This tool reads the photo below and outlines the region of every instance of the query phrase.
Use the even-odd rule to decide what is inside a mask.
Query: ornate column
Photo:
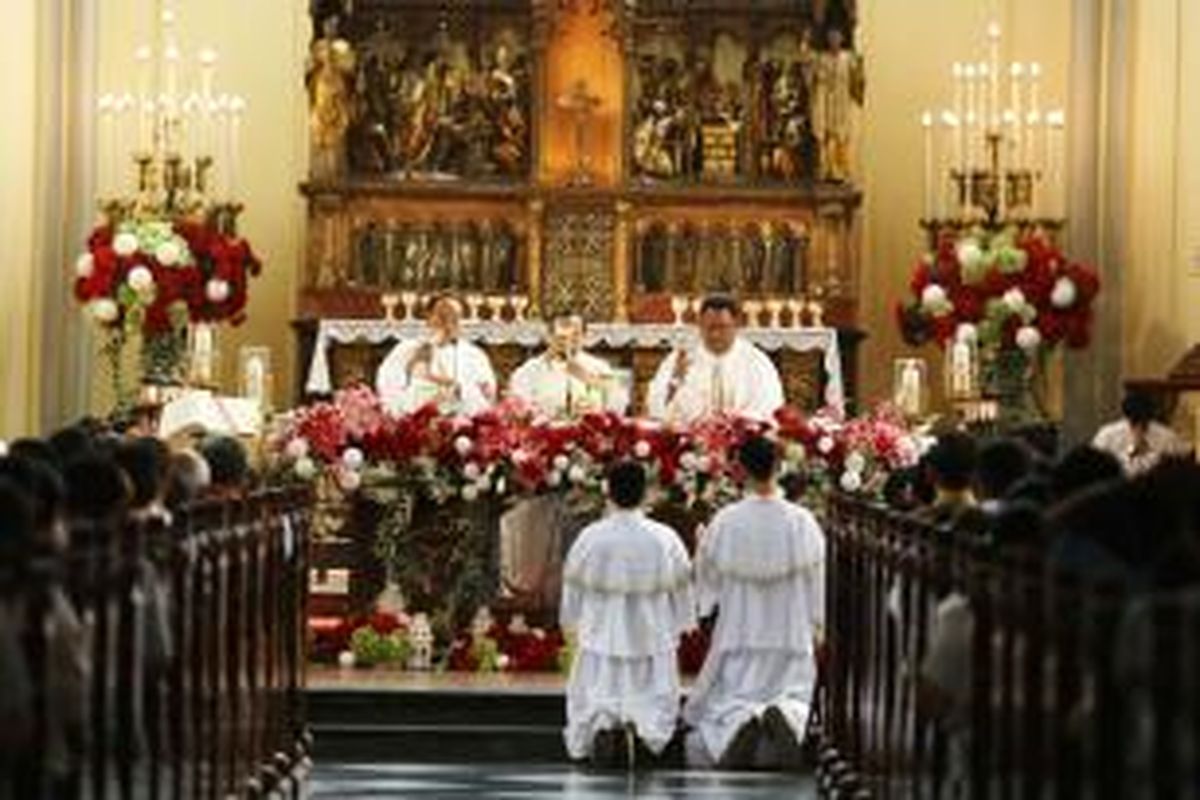
[[[531,317],[540,317],[542,310],[542,241],[544,201],[540,198],[529,201],[526,237],[527,257],[527,267],[526,282],[529,300],[529,313]]]
[[[613,266],[613,298],[614,304],[613,315],[616,322],[628,322],[629,316],[630,284],[631,224],[632,206],[627,200],[618,200],[616,204],[616,221]]]

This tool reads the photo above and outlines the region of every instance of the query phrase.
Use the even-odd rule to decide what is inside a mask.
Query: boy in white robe
[[[696,590],[701,618],[719,610],[710,650],[684,711],[684,719],[694,730],[688,741],[689,761],[732,769],[763,765],[763,754],[774,754],[770,761],[785,768],[799,765],[817,674],[815,651],[824,621],[824,536],[811,512],[778,496],[774,478],[778,457],[774,443],[763,437],[753,437],[743,444],[738,458],[748,474],[748,496],[718,512],[698,544],[696,556]]]
[[[680,699],[680,687],[676,653],[680,635],[695,626],[689,559],[681,540],[671,528],[646,518],[640,510],[645,495],[647,478],[643,467],[634,461],[616,464],[606,476],[612,513],[586,528],[570,550],[565,569],[560,622],[572,634],[576,650],[566,691],[567,724],[563,735],[569,755],[576,760],[591,757],[600,766],[615,766],[622,752],[631,752],[635,735],[653,755],[661,753],[676,732]]]

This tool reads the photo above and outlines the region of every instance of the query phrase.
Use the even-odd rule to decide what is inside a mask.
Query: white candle
[[[241,145],[240,138],[241,119],[246,107],[245,100],[239,96],[233,96],[230,101],[230,151],[229,170],[230,182],[229,200],[236,200],[239,194],[240,182]]]
[[[935,215],[934,202],[933,198],[935,192],[933,156],[934,152],[933,143],[933,113],[926,111],[922,114],[921,121],[923,130],[924,166],[923,216],[927,220],[933,219]]]
[[[141,152],[148,153],[152,147],[152,129],[153,119],[152,114],[147,114],[147,104],[152,105],[152,78],[151,73],[152,49],[147,45],[143,45],[135,50],[135,60],[137,64],[138,80],[138,147]]]
[[[1022,158],[1023,153],[1021,128],[1023,117],[1021,109],[1021,99],[1020,84],[1025,70],[1021,63],[1013,63],[1010,68],[1010,105],[1009,112],[1013,116],[1008,125],[1013,133],[1012,150],[1015,156],[1012,163],[1013,168],[1019,170],[1025,167]]]
[[[127,173],[131,144],[136,147],[137,125],[138,127],[137,101],[132,93],[127,92],[119,98],[117,105],[118,118],[117,133],[112,152],[113,173],[118,194],[122,191]]]
[[[1041,72],[1041,65],[1037,62],[1032,62],[1029,66],[1029,108],[1031,113],[1040,113],[1039,100],[1039,91]]]
[[[246,360],[244,385],[247,398],[256,402],[260,407],[265,405],[266,396],[265,383],[266,370],[261,357],[251,356]]]
[[[954,342],[951,348],[951,392],[957,398],[963,398],[972,394],[972,360],[970,344],[960,340]]]
[[[1001,30],[999,23],[993,21],[988,27],[990,66],[989,74],[990,78],[990,119],[994,125],[999,122],[999,96],[1000,64],[999,57]]]
[[[111,150],[116,138],[116,121],[115,97],[106,93],[100,97],[97,103],[98,113],[97,158],[99,162],[95,177],[97,193],[101,198],[115,195],[112,169],[114,165],[111,159]]]
[[[213,114],[215,110],[215,100],[213,92],[215,73],[218,56],[215,50],[211,48],[205,48],[200,51],[198,59],[201,66],[200,73],[201,78],[200,129],[198,143],[200,151],[196,153],[197,157],[214,155],[213,140]]]
[[[897,405],[904,414],[911,417],[918,417],[921,412],[921,374],[916,362],[906,361],[901,369],[900,383],[897,400]]]
[[[1063,129],[1065,125],[1065,114],[1060,110],[1047,112],[1047,150],[1049,162],[1049,195],[1052,199],[1050,205],[1050,212],[1053,218],[1062,219],[1065,215],[1065,189],[1063,165],[1065,161]]]
[[[193,326],[193,369],[196,380],[205,384],[210,383],[213,376],[213,358],[214,350],[213,331],[210,325],[201,323]]]
[[[229,124],[230,120],[228,95],[221,94],[214,102],[215,130],[215,137],[212,154],[214,158],[213,181],[213,196],[222,200],[229,196],[228,189],[229,157],[228,147],[229,141]]]
[[[977,121],[976,74],[976,67],[969,63],[964,70],[964,76],[966,87],[966,113],[963,119],[964,127],[962,133],[964,141],[964,171],[969,173],[974,167],[974,127]]]
[[[949,166],[943,172],[943,195],[941,216],[948,216],[952,208],[957,208],[958,200],[957,185],[950,173],[954,170],[965,170],[962,161],[962,146],[959,116],[950,111],[945,111],[942,115],[942,120],[946,136],[947,143],[944,147],[943,160],[949,159]]]
[[[1041,118],[1039,112],[1031,111],[1026,117],[1027,129],[1024,138],[1024,162],[1031,175],[1031,213],[1037,217],[1041,214],[1044,191],[1041,183],[1043,179],[1041,162],[1039,157],[1040,153],[1036,147],[1038,134],[1041,126]]]

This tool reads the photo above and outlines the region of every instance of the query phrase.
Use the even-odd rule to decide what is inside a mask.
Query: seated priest
[[[765,353],[738,335],[738,306],[732,297],[712,294],[703,301],[698,319],[699,341],[687,347],[676,348],[664,359],[649,386],[647,404],[650,417],[668,421],[689,423],[712,415],[724,413],[771,421],[776,410],[784,404],[782,384],[776,367]]]
[[[626,460],[610,467],[606,482],[610,506],[608,516],[586,527],[570,551],[566,563],[560,622],[573,637],[574,655],[567,686],[565,744],[572,759],[590,758],[599,766],[617,767],[622,758],[633,755],[635,738],[653,754],[660,754],[676,732],[680,698],[680,683],[676,654],[680,636],[695,625],[689,558],[680,539],[671,528],[647,518],[641,511],[648,480],[643,465]]]
[[[720,510],[700,537],[695,557],[695,587],[700,617],[718,613],[710,648],[682,715],[693,730],[687,741],[688,761],[697,766],[714,764],[727,769],[775,766],[793,769],[804,764],[802,745],[811,710],[817,671],[815,653],[824,622],[824,536],[812,512],[781,497],[776,482],[778,455],[775,443],[763,436],[750,437],[740,448],[739,461],[748,476],[745,498]]]
[[[624,397],[613,370],[607,362],[583,350],[584,322],[580,315],[558,316],[551,322],[548,347],[545,352],[528,360],[515,371],[510,380],[509,393],[550,417],[570,417],[590,411],[604,410],[623,411],[629,398]]]
[[[440,295],[431,301],[427,317],[428,334],[420,338],[400,343],[385,358],[377,373],[377,388],[384,405],[393,412],[410,413],[429,403],[436,403],[443,412],[473,414],[483,411],[494,402],[496,394],[496,378],[487,354],[479,347],[461,337],[462,307],[458,300],[448,295]]]

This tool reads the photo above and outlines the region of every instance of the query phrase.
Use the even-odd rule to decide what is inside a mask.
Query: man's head
[[[969,488],[976,469],[977,457],[976,441],[968,434],[957,431],[951,431],[941,436],[926,456],[926,462],[930,477],[937,489],[945,491],[960,492]]]
[[[116,458],[118,465],[129,479],[133,489],[132,507],[136,509],[145,508],[161,500],[165,492],[170,456],[169,450],[161,440],[148,437],[142,437],[123,443],[117,452]]]
[[[461,326],[462,308],[458,300],[450,295],[439,295],[433,299],[429,306],[428,325],[433,330],[440,341],[444,342],[456,339],[459,335]]]
[[[566,357],[578,351],[582,347],[584,328],[583,318],[577,315],[558,316],[552,321],[550,327],[549,348],[552,355],[559,357]]]
[[[704,299],[701,306],[698,323],[700,333],[705,349],[716,355],[722,355],[732,348],[736,339],[738,328],[738,307],[736,301],[728,295],[710,295]]]
[[[210,484],[213,489],[224,491],[244,489],[250,478],[250,467],[246,449],[240,441],[230,436],[216,436],[203,441],[199,452],[209,466]]]
[[[618,462],[609,468],[606,477],[608,496],[617,507],[624,509],[636,509],[641,505],[645,497],[647,480],[645,471],[641,464],[628,460]]]
[[[1028,446],[1020,440],[1009,438],[1000,438],[984,444],[979,450],[976,474],[976,482],[979,494],[982,499],[1000,499],[1022,478],[1029,474],[1034,466],[1033,456]]]
[[[1132,390],[1126,393],[1122,403],[1122,411],[1124,417],[1133,428],[1146,429],[1153,420],[1155,415],[1155,406],[1153,398],[1144,391]]]
[[[778,460],[778,453],[775,443],[763,436],[758,435],[751,437],[744,441],[739,450],[738,455],[739,462],[753,482],[763,484],[771,482],[775,476]]]

